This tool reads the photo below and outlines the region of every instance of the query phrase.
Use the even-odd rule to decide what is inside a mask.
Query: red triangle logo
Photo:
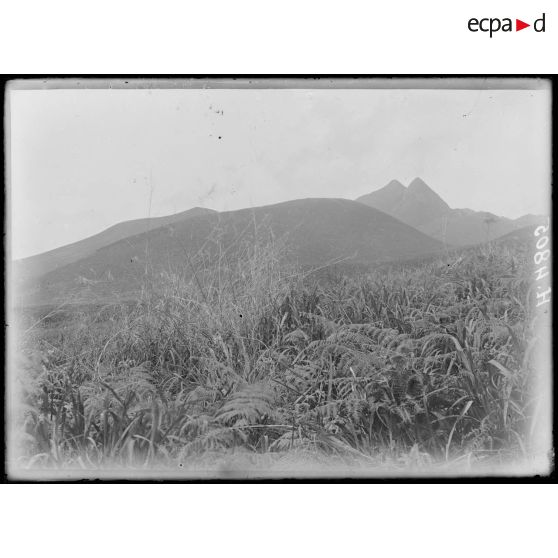
[[[516,31],[519,31],[528,27],[530,27],[530,24],[523,22],[522,20],[516,19]]]

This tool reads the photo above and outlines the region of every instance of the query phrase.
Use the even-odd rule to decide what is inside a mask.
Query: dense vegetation
[[[334,459],[347,464],[386,465],[401,470],[411,465],[429,467],[436,463],[481,462],[486,459],[506,461],[529,454],[531,419],[536,401],[531,389],[536,338],[532,321],[531,268],[525,248],[486,245],[425,262],[317,279],[314,273],[301,274],[285,268],[271,246],[252,246],[237,263],[204,270],[197,262],[187,262],[197,270],[191,279],[176,273],[158,279],[157,288],[146,286],[140,301],[131,306],[85,309],[56,321],[56,312],[20,335],[15,378],[25,404],[17,411],[18,464],[22,467],[76,467],[86,469],[110,466],[186,468],[193,463],[210,463],[224,455],[250,455],[269,464],[288,455],[303,459]]]

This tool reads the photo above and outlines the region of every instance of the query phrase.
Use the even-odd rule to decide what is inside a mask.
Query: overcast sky
[[[394,178],[406,184],[419,175],[453,207],[468,207],[514,218],[527,213],[548,213],[550,178],[550,91],[354,90],[189,90],[74,90],[10,91],[10,152],[13,258],[26,257],[90,236],[118,222],[142,217],[166,215],[199,206],[223,211],[307,197],[343,197],[352,199],[381,187]]]

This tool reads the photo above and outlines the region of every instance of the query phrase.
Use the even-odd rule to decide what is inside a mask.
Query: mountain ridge
[[[198,215],[214,213],[215,210],[205,208],[196,207],[167,216],[135,219],[118,223],[107,228],[100,232],[66,245],[31,256],[14,260],[13,263],[16,275],[30,278],[38,276],[88,256],[98,249],[136,234]]]
[[[28,288],[26,292],[41,300],[53,301],[72,292],[86,292],[103,297],[107,292],[123,293],[137,290],[147,276],[156,277],[162,272],[188,273],[192,259],[204,266],[210,265],[224,254],[231,258],[242,257],[245,247],[257,244],[276,243],[284,247],[284,260],[293,264],[318,267],[341,261],[359,265],[371,265],[378,262],[395,261],[443,250],[443,244],[419,232],[385,213],[352,200],[333,198],[309,198],[254,208],[192,216],[121,240],[101,248],[86,257],[50,271]]]
[[[392,180],[384,187],[359,197],[355,200],[381,210],[424,233],[449,245],[464,246],[495,239],[517,229],[534,224],[541,220],[542,216],[525,215],[514,220],[484,211],[477,211],[465,208],[451,208],[425,181],[417,177],[406,187],[398,181]],[[403,189],[393,186],[394,182],[401,185]]]

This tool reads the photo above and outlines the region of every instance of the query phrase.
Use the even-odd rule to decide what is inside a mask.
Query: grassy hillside
[[[163,217],[138,219],[117,224],[98,234],[68,245],[34,256],[15,261],[15,271],[17,276],[26,281],[32,280],[53,270],[89,256],[99,249],[128,237],[143,233],[178,221],[182,221],[191,217],[213,213],[211,209],[199,208],[194,208],[187,211]]]
[[[53,303],[73,298],[78,301],[105,301],[135,298],[148,280],[158,284],[161,274],[176,273],[192,276],[210,268],[215,272],[232,261],[245,258],[245,252],[253,246],[273,243],[284,247],[282,254],[283,261],[298,266],[319,267],[338,262],[363,265],[409,258],[440,251],[443,244],[381,212],[353,201],[334,199],[305,199],[257,208],[195,216],[137,235],[128,237],[96,251],[87,257],[46,274],[32,289],[22,291],[26,303]]]
[[[171,273],[161,279],[161,290],[143,292],[143,298],[130,307],[108,307],[103,311],[85,313],[68,328],[59,323],[55,332],[32,327],[21,337],[15,376],[24,403],[17,420],[19,463],[26,467],[94,469],[120,467],[141,472],[154,466],[178,474],[225,474],[218,464],[227,458],[242,474],[254,468],[279,474],[289,470],[288,462],[305,463],[314,471],[324,463],[399,474],[463,469],[469,471],[487,464],[503,465],[528,456],[534,448],[530,431],[541,393],[532,387],[537,371],[534,359],[541,347],[535,326],[529,242],[471,248],[444,258],[361,274],[346,275],[324,282],[294,274],[275,245],[255,246],[241,259],[223,266],[221,275],[210,273],[193,278]]]

